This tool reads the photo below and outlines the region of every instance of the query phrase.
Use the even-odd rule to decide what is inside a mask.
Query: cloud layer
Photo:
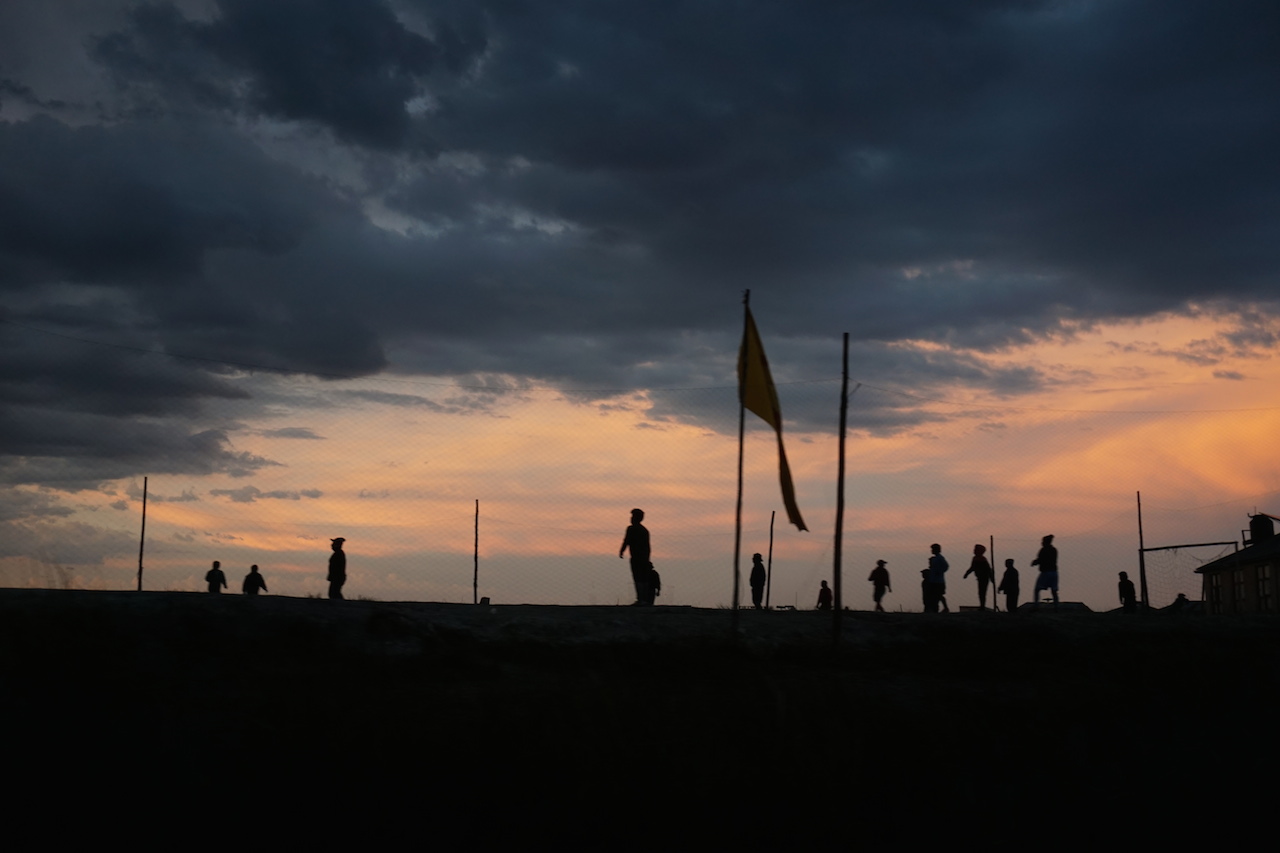
[[[863,374],[904,389],[976,389],[1011,397],[1064,381],[1063,375],[1000,358],[1016,348],[1106,322],[1198,310],[1239,316],[1237,335],[1199,349],[1273,350],[1276,272],[1279,267],[1280,12],[1273,3],[1182,0],[923,2],[889,4],[494,2],[238,0],[95,4],[91,14],[69,14],[74,4],[18,0],[0,11],[0,425],[0,481],[75,489],[144,472],[252,474],[272,460],[236,450],[228,408],[245,417],[272,404],[247,397],[240,377],[253,368],[300,376],[363,376],[385,371],[457,379],[504,394],[535,383],[601,392],[731,384],[741,291],[750,287],[779,381],[832,376],[839,332],[850,331]],[[486,409],[485,388],[435,399],[412,393],[372,401],[465,414]],[[653,417],[721,425],[719,414],[660,389],[651,395]],[[862,428],[893,431],[936,418],[903,404],[860,411]],[[304,423],[278,436],[313,437]]]

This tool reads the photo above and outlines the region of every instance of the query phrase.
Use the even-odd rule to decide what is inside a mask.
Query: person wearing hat
[[[1020,582],[1019,573],[1015,566],[1015,561],[1011,558],[1004,560],[1005,571],[996,592],[1006,594],[1006,612],[1012,613],[1017,610],[1020,591]]]
[[[942,554],[940,544],[934,542],[930,547],[931,556],[928,561],[928,568],[922,572],[923,578],[922,586],[925,612],[938,613],[941,606],[943,612],[949,612],[946,602],[946,573],[949,569],[949,563]]]
[[[886,567],[886,560],[877,560],[876,568],[872,572],[868,579],[873,585],[873,595],[876,612],[884,612],[881,601],[886,591],[891,591],[890,580]]]
[[[338,537],[331,540],[332,553],[329,560],[327,580],[329,581],[329,598],[335,600],[343,600],[342,588],[346,580],[346,557],[342,548],[345,538]]]

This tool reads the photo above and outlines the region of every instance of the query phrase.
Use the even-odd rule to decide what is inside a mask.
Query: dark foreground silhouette
[[[838,849],[914,841],[946,844],[966,835],[974,814],[998,804],[998,833],[1020,839],[1103,833],[1120,847],[1137,832],[1145,845],[1185,833],[1201,814],[1269,814],[1270,787],[1245,783],[1273,769],[1280,752],[1273,738],[1218,746],[1196,737],[1227,703],[1240,719],[1270,720],[1280,697],[1280,682],[1262,677],[1280,657],[1280,619],[1042,612],[1037,619],[849,613],[840,649],[830,647],[830,615],[810,611],[741,613],[743,642],[727,643],[728,615],[722,610],[408,604],[195,594],[0,590],[0,664],[10,813],[57,835],[80,828],[98,842],[126,833],[134,844],[227,832],[233,840],[439,848],[524,849],[532,837],[565,848],[654,849],[656,839],[678,833],[680,849]],[[931,736],[941,721],[956,734],[941,744]],[[1187,791],[1195,791],[1196,815],[1187,815]],[[1221,840],[1248,822],[1228,822]]]

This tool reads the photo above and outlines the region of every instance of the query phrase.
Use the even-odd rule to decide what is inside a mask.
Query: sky
[[[272,594],[321,595],[330,537],[346,537],[351,594],[386,599],[626,605],[632,598],[626,562],[615,557],[632,506],[645,508],[665,603],[723,608],[731,601],[737,412],[735,365],[747,289],[781,399],[787,447],[809,533],[776,522],[771,603],[812,607],[820,580],[832,578],[842,333],[849,333],[851,386],[843,574],[846,605],[870,607],[869,570],[885,558],[895,582],[889,609],[920,610],[918,576],[935,541],[951,561],[951,604],[976,604],[973,581],[960,578],[976,542],[1030,574],[1041,535],[1057,536],[1064,598],[1113,608],[1117,571],[1137,569],[1139,491],[1147,546],[1236,541],[1254,510],[1280,514],[1280,297],[1280,9],[1270,2],[1008,0],[861,2],[433,2],[429,0],[6,0],[0,21],[0,585],[120,589],[137,584],[144,481],[147,499],[144,587],[198,591],[211,560],[221,560],[235,589],[250,564],[260,564]],[[770,513],[781,508],[772,434],[756,419],[747,429],[744,556],[768,550]],[[1230,545],[1152,553],[1152,603],[1200,593],[1194,567]]]

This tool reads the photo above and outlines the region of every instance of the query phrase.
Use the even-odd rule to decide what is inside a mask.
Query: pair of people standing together
[[[247,595],[257,595],[259,591],[267,591],[266,583],[259,571],[257,564],[251,566],[249,573],[242,583],[242,592]],[[218,594],[228,586],[224,572],[220,569],[220,561],[213,561],[212,568],[205,574],[205,580],[208,586],[208,592]]]

